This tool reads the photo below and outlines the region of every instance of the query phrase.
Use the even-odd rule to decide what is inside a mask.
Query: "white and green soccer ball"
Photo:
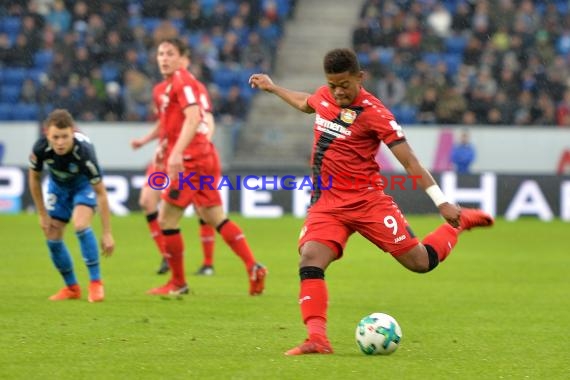
[[[394,352],[398,348],[402,338],[402,331],[397,321],[390,315],[383,313],[373,313],[361,319],[356,329],[356,342],[361,352],[367,355],[388,355]]]

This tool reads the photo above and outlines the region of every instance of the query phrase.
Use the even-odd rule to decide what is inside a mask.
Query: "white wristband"
[[[436,206],[438,207],[442,204],[448,202],[447,198],[443,193],[440,188],[440,187],[436,184],[429,187],[425,190]]]

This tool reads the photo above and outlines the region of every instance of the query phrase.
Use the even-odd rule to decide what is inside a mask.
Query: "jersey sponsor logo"
[[[170,93],[172,86],[172,84],[168,84],[165,89],[164,93],[160,94],[160,105],[159,109],[160,113],[164,113],[167,108],[168,108],[170,101],[169,93]]]
[[[343,126],[323,118],[318,114],[316,114],[315,125],[316,125],[316,129],[320,131],[331,135],[337,137],[344,139],[348,136],[351,136],[351,131]]]
[[[319,103],[324,107],[329,107],[330,104],[326,101],[325,102],[324,100]]]
[[[352,124],[356,118],[357,114],[355,111],[348,109],[343,109],[340,114],[340,119],[344,122],[348,124]]]
[[[394,243],[397,243],[402,241],[406,239],[406,235],[401,235],[394,239]]]

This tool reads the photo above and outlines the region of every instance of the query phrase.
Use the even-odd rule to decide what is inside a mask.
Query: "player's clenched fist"
[[[253,74],[249,79],[249,83],[252,88],[256,88],[262,90],[271,92],[275,85],[269,76],[265,74]]]

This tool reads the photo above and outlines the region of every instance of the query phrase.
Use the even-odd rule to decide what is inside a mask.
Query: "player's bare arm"
[[[208,130],[207,137],[209,141],[211,141],[213,137],[215,130],[215,120],[213,114],[210,112],[206,112],[205,115],[205,119],[206,123],[208,126]]]
[[[293,107],[305,113],[314,113],[314,109],[309,106],[307,101],[311,94],[303,92],[295,91],[276,85],[268,75],[264,74],[254,74],[249,78],[249,83],[252,88],[256,88],[276,95]]]
[[[112,234],[111,229],[111,215],[110,208],[108,202],[107,193],[103,181],[99,181],[99,182],[93,185],[92,186],[96,194],[97,199],[97,203],[100,215],[102,227],[101,246],[102,252],[104,256],[110,256],[113,252],[115,244]]]
[[[139,138],[138,138],[131,140],[131,145],[132,149],[137,150],[151,141],[158,138],[159,137],[160,123],[158,120],[155,124],[154,128],[145,135]]]
[[[437,185],[431,174],[419,161],[408,143],[404,141],[391,147],[391,150],[395,156],[405,169],[410,176],[415,176],[420,179],[417,181],[422,189],[426,190],[432,186]],[[459,223],[460,209],[457,205],[446,202],[438,206],[439,212],[452,227],[458,227]]]
[[[195,135],[201,120],[200,109],[198,105],[194,104],[189,106],[184,109],[185,119],[179,136],[173,148],[168,160],[167,167],[168,174],[170,178],[177,178],[177,173],[183,172],[183,157],[182,157],[184,149],[188,146]]]
[[[44,233],[47,237],[50,227],[51,223],[51,219],[48,214],[43,198],[41,186],[41,172],[29,169],[28,174],[28,180],[30,192],[35,206],[39,216],[40,221],[40,225]]]

